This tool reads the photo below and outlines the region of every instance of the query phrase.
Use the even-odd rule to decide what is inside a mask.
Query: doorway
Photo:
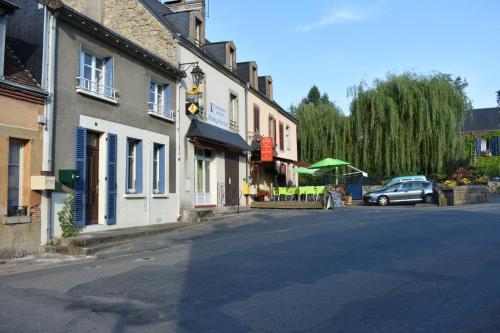
[[[99,189],[99,148],[100,134],[98,133],[87,131],[87,187],[86,191],[87,195],[86,206],[86,225],[91,225],[98,224],[99,211],[98,207]]]
[[[196,148],[195,153],[195,187],[196,193],[195,202],[195,206],[208,206],[212,205],[211,173],[212,155],[212,151],[203,149]]]
[[[233,206],[238,205],[239,201],[239,154],[229,153],[229,152],[225,154],[225,192],[226,200],[225,204],[228,206]]]

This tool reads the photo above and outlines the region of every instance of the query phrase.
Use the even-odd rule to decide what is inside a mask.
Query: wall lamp
[[[205,74],[199,66],[198,62],[193,62],[189,63],[185,63],[179,64],[180,69],[184,72],[184,77],[188,77],[185,73],[189,68],[193,67],[191,74],[193,83],[198,86],[202,83],[205,77]]]

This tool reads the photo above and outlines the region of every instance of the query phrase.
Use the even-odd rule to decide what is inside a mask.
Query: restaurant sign
[[[261,156],[261,161],[264,162],[268,162],[273,161],[274,146],[273,145],[273,138],[271,137],[262,137],[260,138]]]
[[[227,110],[224,109],[212,103],[211,102],[210,107],[210,108],[207,113],[207,123],[218,127],[227,130],[229,130],[229,126],[228,115]]]

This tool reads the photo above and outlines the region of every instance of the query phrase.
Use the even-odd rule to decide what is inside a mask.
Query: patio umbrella
[[[294,168],[294,172],[298,174],[305,174],[314,175],[317,170],[310,169],[302,167],[300,167],[295,169]]]
[[[336,185],[338,185],[338,169],[339,167],[348,166],[351,164],[349,163],[341,160],[330,158],[327,158],[315,163],[308,168],[311,169],[315,170],[322,169],[331,169],[335,168],[335,173]]]

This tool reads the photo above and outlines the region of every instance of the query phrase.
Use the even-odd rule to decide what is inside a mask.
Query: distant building
[[[462,131],[462,135],[466,136],[470,136],[474,138],[473,144],[470,146],[471,157],[486,156],[500,156],[500,107],[490,108],[474,109],[469,112],[465,121]]]

